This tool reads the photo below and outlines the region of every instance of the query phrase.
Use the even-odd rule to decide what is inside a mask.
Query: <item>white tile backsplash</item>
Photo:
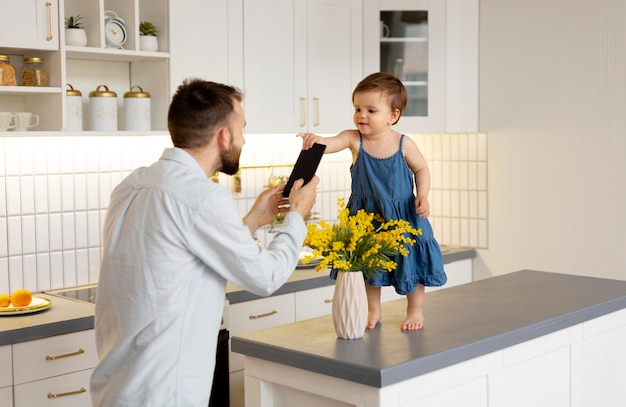
[[[159,158],[163,149],[172,145],[168,136],[66,136],[52,137],[0,138],[0,294],[24,287],[36,292],[51,289],[96,283],[98,279],[101,250],[101,233],[111,190],[136,167],[150,164]],[[487,247],[487,138],[485,134],[411,134],[428,161],[431,172],[431,222],[437,238],[441,244]],[[241,159],[242,191],[233,195],[242,216],[249,210],[258,194],[268,183],[270,175],[288,175],[301,147],[301,139],[291,135],[247,135]],[[344,151],[324,156],[318,172],[321,179],[317,201],[313,209],[313,219],[336,220],[338,197],[348,198],[350,193],[350,175],[351,153]],[[259,237],[267,243],[274,237],[270,227],[259,230]],[[232,178],[220,173],[219,183],[232,191]]]

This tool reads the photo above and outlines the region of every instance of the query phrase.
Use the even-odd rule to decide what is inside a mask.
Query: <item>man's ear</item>
[[[218,144],[220,148],[225,150],[229,148],[230,144],[230,140],[231,136],[229,131],[227,127],[223,127],[218,130],[218,132],[216,135]]]

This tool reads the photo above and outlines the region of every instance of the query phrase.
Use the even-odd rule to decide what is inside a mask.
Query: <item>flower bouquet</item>
[[[393,258],[397,255],[408,255],[409,247],[416,242],[411,236],[422,235],[421,229],[416,230],[406,220],[392,220],[386,221],[380,216],[360,210],[354,215],[349,215],[349,210],[344,207],[344,201],[342,197],[338,202],[339,206],[338,222],[331,225],[322,220],[315,224],[309,224],[304,245],[313,249],[312,253],[301,260],[304,265],[316,258],[324,258],[316,267],[317,271],[330,267],[338,271],[332,303],[332,312],[333,324],[338,337],[344,339],[357,339],[363,336],[366,327],[368,307],[364,279],[374,277],[377,273],[393,271],[397,265]]]
[[[313,249],[312,253],[303,259],[301,263],[306,264],[315,258],[323,257],[322,261],[316,266],[316,271],[325,269],[329,266],[339,271],[350,272],[361,271],[366,278],[372,278],[378,273],[385,271],[389,272],[395,269],[397,265],[393,258],[399,254],[407,257],[409,250],[409,246],[416,242],[410,237],[422,235],[422,230],[413,228],[407,220],[394,220],[384,221],[380,215],[370,213],[360,210],[354,215],[349,215],[349,210],[344,205],[344,199],[340,197],[338,201],[339,207],[338,222],[330,224],[322,220],[314,224],[307,225],[307,236],[303,244]]]

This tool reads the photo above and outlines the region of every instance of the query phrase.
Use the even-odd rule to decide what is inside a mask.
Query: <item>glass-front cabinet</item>
[[[478,0],[365,0],[364,5],[364,75],[378,71],[390,72],[401,79],[408,92],[408,105],[396,128],[404,132],[428,132],[477,131],[477,54]]]

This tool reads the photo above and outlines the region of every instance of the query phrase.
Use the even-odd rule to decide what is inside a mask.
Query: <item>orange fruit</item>
[[[11,296],[11,303],[12,303],[14,307],[27,306],[31,303],[32,299],[32,295],[31,294],[28,290],[24,289],[17,289]]]
[[[11,300],[9,295],[5,294],[0,294],[0,307],[7,307],[11,304]]]

